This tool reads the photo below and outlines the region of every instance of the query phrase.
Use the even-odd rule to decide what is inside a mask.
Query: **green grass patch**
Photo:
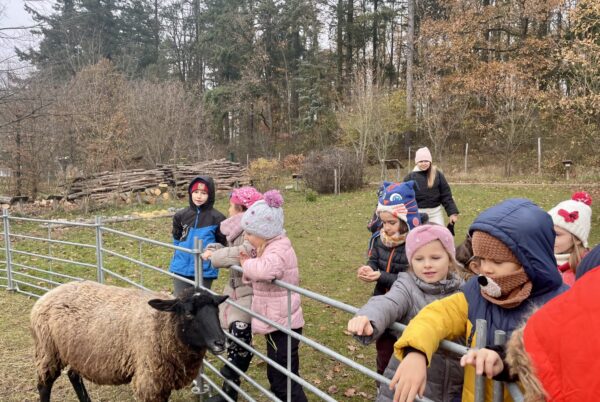
[[[307,198],[304,192],[284,192],[285,227],[298,255],[302,287],[358,307],[369,299],[373,286],[356,280],[356,268],[365,262],[369,232],[365,229],[376,202],[375,186],[357,192]],[[32,343],[28,329],[28,316],[35,299],[1,290],[0,295],[0,363],[0,401],[32,401],[37,399]],[[468,227],[478,213],[501,200],[511,197],[528,197],[547,210],[579,188],[560,186],[454,185],[453,190],[461,214],[457,226],[457,243],[461,242]],[[361,401],[375,395],[375,382],[304,345],[300,350],[301,376],[337,399]],[[362,347],[344,332],[350,315],[305,298],[302,303],[306,319],[305,335],[368,367],[375,368],[375,347]],[[168,249],[106,233],[102,236],[104,247],[163,269],[168,268],[172,252]],[[10,232],[95,245],[95,229],[67,228],[48,229],[36,223],[12,221]],[[16,238],[12,245],[18,250],[97,264],[95,250]],[[104,254],[104,266],[156,290],[171,290],[170,278],[140,267],[117,257]],[[110,224],[111,228],[170,243],[171,218],[157,218]],[[14,255],[15,263],[92,279],[96,278],[96,268],[49,261],[26,255]],[[133,401],[129,386],[113,387],[88,385],[93,400],[110,401]],[[53,400],[77,401],[66,376],[62,376],[53,390]],[[249,373],[267,387],[265,364],[255,357]],[[589,244],[596,245],[600,240],[600,214],[594,214]],[[30,269],[16,268],[19,273],[40,277],[39,286],[48,286],[43,279],[58,280],[57,275],[41,274]],[[172,401],[194,400],[188,389],[174,393]],[[184,201],[174,204],[144,207],[145,211],[165,209],[169,206],[184,206]],[[110,215],[126,215],[133,209],[110,209]],[[228,273],[224,271],[214,287],[220,291]],[[265,351],[264,339],[259,336],[254,339],[258,350]],[[223,212],[227,210],[227,199],[219,199],[216,206]],[[107,283],[124,285],[123,281],[107,276]],[[74,219],[75,215],[62,213],[51,217]],[[596,201],[600,200],[600,189],[591,194]],[[355,396],[347,397],[343,394],[351,389]],[[6,255],[0,250],[0,261],[4,261]],[[6,279],[0,279],[0,285],[6,285]]]

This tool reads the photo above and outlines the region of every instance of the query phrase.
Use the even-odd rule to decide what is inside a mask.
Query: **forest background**
[[[426,145],[432,149],[435,161],[450,170],[462,171],[465,148],[469,143],[470,163],[492,174],[563,177],[563,160],[572,160],[579,180],[596,180],[600,175],[600,13],[600,2],[591,0],[77,0],[55,0],[50,11],[44,13],[24,2],[36,25],[29,30],[37,37],[38,47],[14,46],[18,58],[31,67],[25,75],[20,68],[5,65],[0,72],[0,171],[12,174],[7,191],[35,196],[73,175],[228,157],[245,162],[261,157],[328,155],[343,149],[353,166],[362,167],[390,158],[409,159],[410,149]],[[2,46],[12,46],[10,30],[0,27]],[[542,143],[543,157],[539,172],[537,164],[537,142]]]

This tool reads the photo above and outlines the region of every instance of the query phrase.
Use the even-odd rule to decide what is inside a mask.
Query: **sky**
[[[14,47],[18,47],[22,49],[26,49],[31,46],[35,47],[37,40],[28,30],[34,26],[34,22],[29,14],[25,11],[24,6],[26,2],[31,7],[45,14],[51,12],[52,0],[0,0],[0,68],[8,68],[12,69],[21,64],[15,54]]]

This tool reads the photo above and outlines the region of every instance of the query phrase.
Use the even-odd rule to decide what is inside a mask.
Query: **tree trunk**
[[[407,119],[411,119],[413,114],[413,82],[414,42],[415,20],[414,0],[408,0],[408,30],[407,34],[406,73],[406,115]]]

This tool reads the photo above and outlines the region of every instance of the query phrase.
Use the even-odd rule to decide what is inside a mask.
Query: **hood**
[[[556,268],[557,264],[554,255],[555,233],[551,217],[543,210],[528,199],[508,199],[482,212],[475,220],[469,229],[470,236],[477,230],[485,232],[495,237],[504,243],[514,254],[522,264],[533,286],[531,296],[537,296],[558,289],[563,283],[559,272]]]
[[[600,266],[600,245],[598,245],[588,253],[585,256],[581,261],[579,265],[576,270],[576,277],[578,281],[583,275],[592,270]]]
[[[213,179],[209,176],[197,176],[189,183],[187,191],[189,204],[192,209],[195,209],[196,207],[192,200],[190,189],[192,188],[193,184],[199,181],[205,184],[208,188],[209,194],[207,201],[202,205],[200,207],[201,210],[208,209],[212,208],[214,204],[215,200],[215,187]]]

